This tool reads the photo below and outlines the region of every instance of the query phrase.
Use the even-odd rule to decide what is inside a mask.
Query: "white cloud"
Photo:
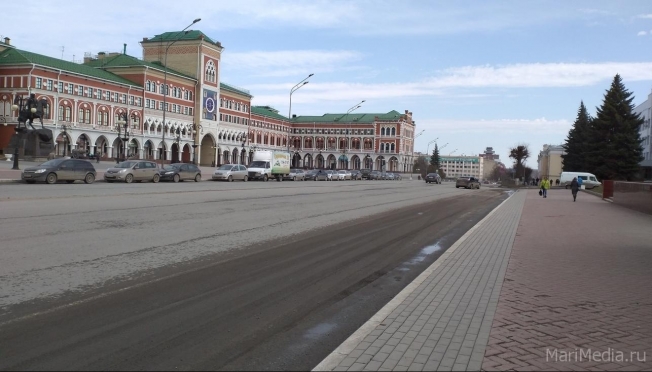
[[[646,19],[652,19],[652,14],[641,14],[637,15],[637,18]]]
[[[538,118],[536,119],[489,119],[469,120],[425,119],[419,120],[418,125],[420,129],[425,129],[429,132],[440,133],[490,133],[494,134],[498,132],[502,134],[511,133],[520,133],[532,135],[537,135],[543,133],[567,133],[573,123],[565,119],[550,120],[545,118]]]
[[[349,101],[359,99],[392,99],[404,97],[426,97],[430,96],[447,97],[452,94],[462,95],[475,94],[480,98],[488,93],[477,89],[508,88],[550,88],[591,86],[612,80],[617,72],[626,81],[645,81],[652,80],[652,62],[606,62],[602,63],[576,63],[520,64],[501,66],[466,66],[447,69],[440,71],[433,77],[414,82],[396,83],[377,83],[373,84],[338,82],[320,83],[318,74],[312,78],[309,85],[303,88],[301,93],[292,97],[297,102],[309,103],[329,101]],[[254,84],[247,88],[257,93],[253,100],[257,104],[265,103],[275,105],[286,104],[288,92],[293,83],[281,83],[279,84]],[[273,61],[269,64],[276,65],[286,57]],[[459,92],[458,89],[475,90],[470,92]]]
[[[647,35],[647,31],[639,31],[637,34],[637,36],[643,36]]]
[[[228,58],[224,58],[224,64],[227,69],[236,73],[245,69],[250,76],[298,76],[303,74],[307,75],[311,73],[328,72],[345,68],[356,68],[348,64],[361,60],[363,56],[359,53],[354,51],[338,50],[333,51],[317,50],[299,50],[295,51],[261,51],[239,52],[229,53]]]

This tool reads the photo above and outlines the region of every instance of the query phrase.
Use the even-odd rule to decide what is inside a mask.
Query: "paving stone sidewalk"
[[[523,190],[516,193],[493,211],[452,246],[430,267],[321,363],[314,370],[479,370],[482,364],[512,246],[525,200],[527,191]]]
[[[535,189],[527,192],[527,197],[511,255],[482,368],[486,370],[652,370],[652,216],[618,206],[586,193],[579,193],[577,202],[573,202],[570,190],[551,190],[546,199],[539,197]]]

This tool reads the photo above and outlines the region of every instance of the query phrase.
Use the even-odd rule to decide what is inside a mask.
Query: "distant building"
[[[648,95],[647,100],[637,106],[634,110],[637,113],[645,120],[639,131],[644,159],[640,164],[642,170],[642,174],[645,179],[648,180],[652,179],[652,149],[651,147],[652,127],[651,123],[652,119],[652,93]]]
[[[544,144],[543,147],[538,156],[538,172],[539,178],[547,178],[553,180],[560,179],[563,163],[562,158],[562,154],[564,154],[564,148],[560,145],[550,145]]]
[[[495,152],[493,149],[493,147],[487,147],[484,153],[483,154],[479,154],[479,157],[483,158],[486,160],[497,160],[499,159],[499,155],[495,154]]]
[[[483,157],[475,156],[441,156],[441,168],[444,172],[447,178],[474,177],[480,179],[485,179],[485,160]]]

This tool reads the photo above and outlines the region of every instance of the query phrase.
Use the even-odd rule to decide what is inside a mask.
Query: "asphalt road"
[[[451,184],[431,185],[415,181],[360,181],[356,182],[210,183],[111,185],[0,185],[0,263],[0,305],[0,369],[147,369],[303,370],[312,368],[394,296],[460,236],[507,196],[502,190],[456,190]]]

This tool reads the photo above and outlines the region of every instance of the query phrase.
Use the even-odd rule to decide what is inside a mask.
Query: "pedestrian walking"
[[[536,186],[540,186],[539,185],[540,180],[537,176],[536,181]]]
[[[550,181],[546,178],[544,178],[541,183],[541,187],[542,193],[543,198],[547,198],[547,192],[550,187]]]
[[[583,180],[581,176],[580,176],[576,178],[578,179],[577,180],[579,189],[582,189]]]
[[[579,188],[579,183],[577,178],[576,177],[572,179],[571,185],[571,189],[573,197],[574,203],[576,200],[577,195]]]

